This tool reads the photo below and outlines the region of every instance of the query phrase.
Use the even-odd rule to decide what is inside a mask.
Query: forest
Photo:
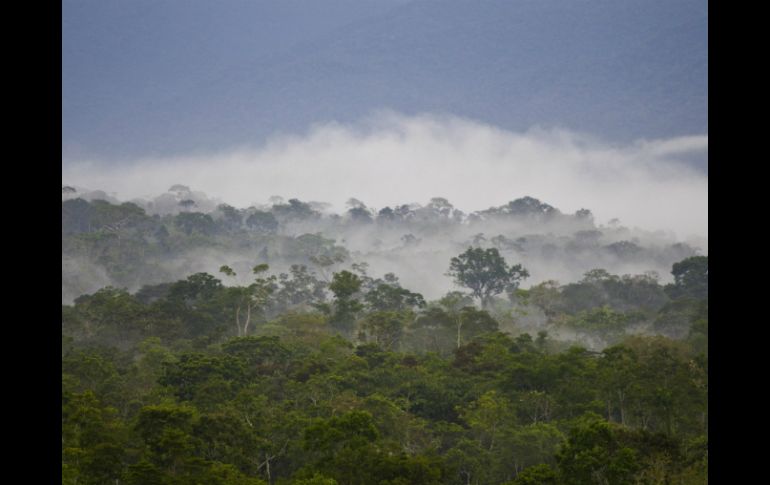
[[[64,484],[184,484],[323,485],[704,484],[708,473],[708,257],[702,248],[664,233],[624,227],[620,220],[598,225],[588,208],[569,214],[533,197],[516,198],[502,206],[466,213],[439,196],[426,203],[373,208],[353,198],[341,215],[322,203],[279,198],[241,210],[179,185],[153,199],[122,202],[102,192],[62,186],[62,476]]]

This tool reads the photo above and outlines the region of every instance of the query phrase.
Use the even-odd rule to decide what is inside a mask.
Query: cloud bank
[[[432,197],[444,197],[466,212],[485,209],[528,194],[567,212],[590,208],[600,224],[618,217],[624,225],[672,232],[679,238],[708,238],[708,176],[682,162],[685,156],[706,155],[709,141],[706,135],[642,141],[626,145],[609,144],[589,135],[557,129],[533,128],[525,132],[513,132],[462,118],[428,115],[409,117],[386,112],[356,124],[321,123],[302,135],[276,135],[262,147],[239,147],[225,152],[142,160],[112,166],[92,160],[66,163],[61,174],[65,184],[101,189],[122,199],[155,197],[174,184],[183,184],[238,207],[265,203],[271,195],[328,202],[337,210],[343,210],[345,201],[354,196],[374,208],[414,202],[425,203]]]

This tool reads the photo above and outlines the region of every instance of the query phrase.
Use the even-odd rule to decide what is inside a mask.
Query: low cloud
[[[339,212],[352,196],[375,208],[413,202],[425,203],[432,197],[444,197],[466,212],[497,206],[528,194],[569,213],[585,207],[591,209],[600,224],[618,217],[624,225],[673,232],[679,239],[708,237],[708,176],[681,161],[687,157],[707,154],[708,140],[706,135],[642,141],[626,145],[610,144],[588,135],[556,129],[534,128],[520,134],[462,118],[429,116],[408,117],[387,112],[353,125],[330,123],[317,125],[303,135],[276,135],[262,147],[240,147],[218,153],[158,159],[145,159],[113,166],[95,160],[65,163],[62,175],[65,184],[104,190],[123,200],[154,197],[176,184],[184,184],[237,207],[266,203],[270,195],[329,202]]]

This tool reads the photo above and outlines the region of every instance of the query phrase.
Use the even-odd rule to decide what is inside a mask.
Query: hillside
[[[209,211],[204,196],[177,185],[152,201],[120,204],[64,186],[62,203],[63,289],[78,296],[62,307],[62,476],[64,484],[263,485],[465,485],[706,483],[708,470],[708,258],[683,245],[655,245],[661,240],[617,240],[632,235],[622,227],[594,227],[588,209],[570,215],[529,196],[467,216],[439,198],[424,207],[398,206],[373,213],[357,200],[344,215],[322,213],[322,205],[275,200],[270,207],[239,209],[221,204]],[[597,267],[571,282],[542,281],[571,259],[609,267],[668,265],[665,276],[651,272],[619,274]],[[432,296],[413,283],[444,279],[452,281],[454,289]],[[442,239],[472,234],[482,227],[504,231],[488,239],[482,234],[432,249]],[[370,238],[402,235],[397,243],[384,239],[377,245]],[[545,233],[516,237],[517,231],[536,229]],[[369,253],[347,248],[369,244]],[[79,291],[77,284],[102,286]],[[326,238],[332,230],[345,241]],[[130,281],[134,289],[116,288]]]

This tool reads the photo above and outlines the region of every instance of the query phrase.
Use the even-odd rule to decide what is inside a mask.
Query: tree
[[[290,199],[287,204],[274,204],[271,211],[282,221],[294,221],[303,220],[320,217],[320,213],[316,211],[307,203],[302,202],[297,199]]]
[[[449,218],[454,210],[454,206],[445,198],[439,197],[435,197],[430,199],[430,201],[425,208],[431,211],[436,215],[442,218]]]
[[[515,425],[515,413],[511,402],[494,390],[485,393],[476,400],[461,410],[461,417],[467,423],[478,440],[479,446],[489,451],[493,450],[507,430]]]
[[[211,216],[210,215],[198,212],[184,212],[177,215],[174,220],[176,226],[180,228],[186,235],[190,236],[194,232],[195,232],[205,235],[212,235],[215,231],[216,226]]]
[[[552,206],[537,199],[527,196],[511,201],[504,205],[499,207],[493,207],[487,210],[479,212],[482,216],[527,218],[544,220],[559,215],[560,211]]]
[[[169,300],[175,300],[184,303],[185,307],[195,308],[200,302],[208,300],[215,296],[222,288],[221,281],[207,273],[195,273],[186,279],[174,283],[168,290],[168,296]]]
[[[518,474],[517,478],[511,482],[504,485],[558,485],[558,475],[556,471],[547,464],[542,463],[527,468]]]
[[[564,484],[626,484],[631,485],[635,474],[640,468],[636,450],[628,446],[619,439],[620,430],[616,427],[594,415],[590,415],[581,418],[579,422],[571,431],[567,441],[557,454],[558,463]]]
[[[353,297],[360,291],[362,284],[361,279],[353,273],[344,270],[333,275],[332,281],[329,286],[335,297],[334,306],[334,312],[330,322],[334,328],[346,335],[350,335],[354,326],[357,313],[363,309],[363,305]]]
[[[190,199],[186,199],[179,202],[178,205],[184,209],[184,210],[188,210],[191,209],[196,206],[196,202],[194,200]]]
[[[387,351],[396,350],[403,334],[403,330],[409,320],[409,315],[404,312],[386,311],[376,311],[366,316],[363,322],[363,328],[369,335],[372,341]]]
[[[348,209],[347,213],[353,223],[369,223],[373,222],[372,213],[363,202],[354,198],[350,198],[347,202],[347,204],[350,208]]]
[[[708,299],[708,256],[693,256],[685,259],[673,265],[671,273],[674,277],[675,281],[672,285],[667,285],[666,291],[671,298],[689,297],[699,299]]]
[[[284,368],[291,355],[290,351],[281,343],[278,337],[258,336],[260,337],[251,336],[236,338],[228,341],[221,347],[224,353],[236,357],[245,363],[247,372],[251,375],[269,375]]]
[[[520,281],[529,276],[529,272],[520,265],[509,266],[496,248],[483,249],[469,247],[467,251],[458,256],[451,259],[449,271],[447,275],[453,277],[456,284],[469,288],[474,298],[478,298],[484,308],[488,306],[492,297],[506,290],[513,291],[518,287]]]
[[[377,222],[384,221],[392,221],[396,218],[394,211],[389,207],[385,207],[378,212],[377,217]]]
[[[548,280],[530,288],[529,290],[519,290],[516,296],[520,298],[525,305],[533,305],[541,310],[549,320],[553,319],[558,313],[559,308],[561,301],[561,295],[558,281],[553,280]]]
[[[310,478],[302,478],[291,481],[291,485],[338,485],[338,482],[332,478],[328,478],[321,474],[317,472]]]
[[[198,408],[214,405],[230,398],[241,386],[245,378],[245,362],[231,355],[216,356],[198,353],[182,354],[177,362],[171,362],[165,365],[165,371],[159,380],[159,384],[166,386],[181,400],[195,402]]]
[[[195,409],[187,406],[167,405],[159,405],[155,406],[146,406],[139,411],[134,429],[148,447],[150,462],[167,473],[175,475],[182,469],[194,453],[195,441],[191,434],[193,423],[196,417]]]
[[[489,451],[480,445],[478,441],[465,438],[461,438],[446,454],[446,459],[451,474],[455,475],[456,480],[451,483],[461,483],[467,485],[491,482],[489,479],[490,460]]]
[[[638,256],[645,250],[634,242],[624,240],[612,243],[603,247],[607,251],[622,260],[632,260]]]
[[[279,276],[279,283],[280,287],[276,292],[274,297],[279,308],[283,310],[310,307],[318,308],[326,299],[326,283],[318,279],[314,272],[309,271],[306,265],[292,265],[290,268],[290,275],[282,272]]]
[[[229,266],[225,265],[224,265],[220,267],[219,271],[228,276],[234,277],[237,274]]]
[[[235,286],[226,288],[223,295],[225,306],[234,309],[237,332],[238,337],[248,335],[250,325],[252,321],[252,315],[256,312],[264,313],[270,297],[274,290],[275,275],[264,278],[260,277],[256,278],[254,283],[246,287]],[[253,269],[253,273],[257,275],[266,272],[270,267],[266,264],[258,264]],[[235,277],[236,273],[228,266],[222,265],[219,271],[228,276]]]
[[[486,310],[479,310],[471,306],[466,306],[454,315],[453,321],[455,322],[458,348],[464,342],[470,341],[484,334],[494,332],[498,330],[498,323]]]
[[[459,342],[459,336],[456,331],[458,324],[459,316],[446,311],[444,309],[436,307],[429,307],[416,318],[412,326],[412,330],[410,333],[409,343],[419,351],[435,352],[441,354],[449,354],[451,350],[461,345],[453,343],[457,340]]]
[[[62,215],[62,233],[74,234],[79,233],[90,232],[92,227],[91,221],[93,211],[90,203],[81,198],[62,201],[61,211]]]
[[[643,429],[636,429],[606,422],[595,414],[587,413],[578,419],[570,431],[567,441],[560,447],[556,457],[563,484],[605,484],[674,483],[689,483],[677,480],[673,473],[684,464],[680,441],[659,433],[653,433]],[[702,479],[693,483],[706,483]]]
[[[592,212],[588,209],[582,208],[575,212],[575,218],[579,220],[585,221],[593,225],[594,218]]]
[[[221,204],[217,207],[217,211],[220,216],[219,223],[227,230],[231,231],[240,229],[243,221],[243,217],[239,210],[227,204]]]
[[[378,283],[375,287],[368,291],[364,298],[371,309],[377,311],[401,311],[424,307],[426,304],[422,295],[410,291],[396,284]]]
[[[588,335],[595,335],[603,339],[604,341],[613,343],[622,337],[630,323],[634,322],[635,315],[618,312],[605,305],[600,307],[595,307],[590,310],[582,311],[566,320],[566,324],[581,333]]]
[[[83,483],[87,484],[110,483],[120,478],[123,466],[122,461],[125,448],[125,431],[123,423],[119,420],[117,410],[102,403],[91,390],[80,394],[63,389],[62,400],[62,483],[67,484]]]
[[[279,223],[273,214],[269,212],[260,211],[256,211],[250,214],[246,220],[246,225],[254,231],[266,233],[273,233],[278,229]]]

